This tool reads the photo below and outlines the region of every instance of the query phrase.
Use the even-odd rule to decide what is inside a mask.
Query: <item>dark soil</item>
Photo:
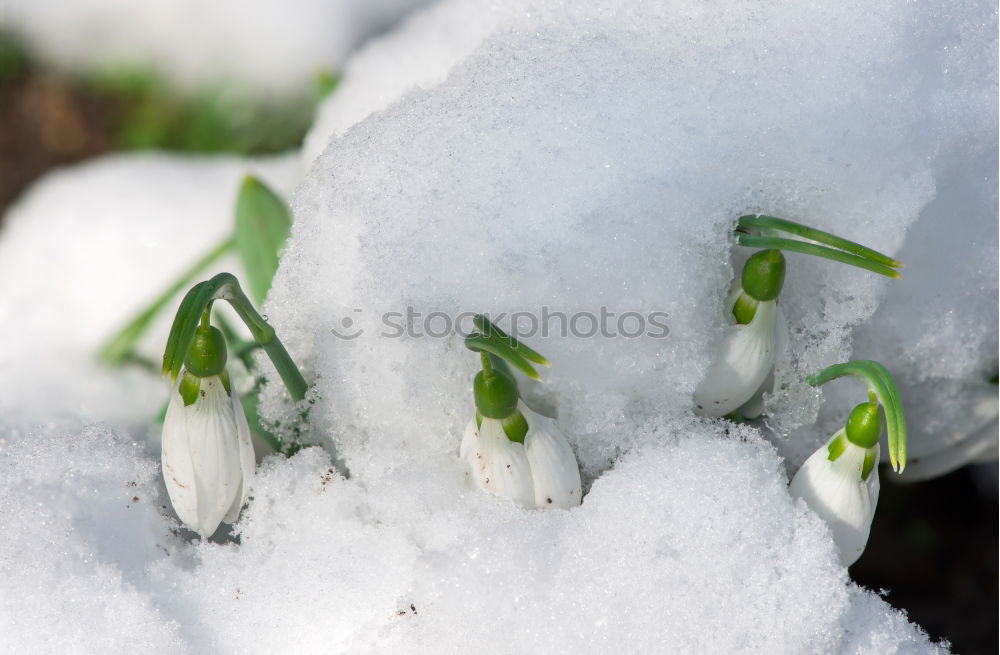
[[[940,478],[910,485],[895,484],[886,478],[894,474],[883,469],[878,508],[865,554],[850,569],[851,577],[860,585],[876,591],[885,590],[890,604],[907,612],[910,620],[922,626],[935,640],[948,639],[954,652],[966,655],[996,655],[998,647],[998,508],[996,492],[982,491],[970,466]]]
[[[66,77],[23,70],[13,72],[5,79],[0,79],[0,213],[33,181],[52,168],[75,162],[110,151],[115,147],[114,128],[122,112],[123,102],[110,96],[85,91]]]

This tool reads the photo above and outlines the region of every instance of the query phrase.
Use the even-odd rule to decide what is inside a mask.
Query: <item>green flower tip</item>
[[[744,266],[741,281],[741,285],[744,292],[757,301],[770,301],[778,297],[782,289],[785,276],[785,258],[779,249],[769,249],[760,251],[751,256]]]
[[[476,408],[481,415],[488,418],[505,419],[517,411],[518,393],[516,382],[513,377],[498,369],[482,370],[475,376],[473,387]]]
[[[198,377],[208,377],[221,374],[225,369],[227,358],[227,351],[225,338],[220,330],[214,327],[205,327],[199,326],[196,330],[185,360],[185,368],[192,374]]]
[[[848,440],[853,444],[861,448],[872,448],[877,444],[881,433],[882,424],[877,402],[868,402],[857,405],[852,411],[847,421],[845,430]]]

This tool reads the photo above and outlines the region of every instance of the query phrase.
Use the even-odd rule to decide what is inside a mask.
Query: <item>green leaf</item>
[[[840,250],[857,255],[862,258],[894,268],[902,267],[902,263],[884,254],[862,245],[823,231],[788,220],[766,215],[749,215],[738,218],[738,227],[755,231],[767,236],[779,236],[783,231],[814,242],[828,245]]]
[[[313,97],[317,104],[319,104],[335,92],[341,81],[341,76],[337,73],[327,70],[322,70],[315,75],[313,83]]]
[[[805,241],[800,241],[778,237],[757,235],[744,233],[737,233],[737,242],[743,246],[767,249],[777,249],[785,251],[797,252],[825,258],[861,268],[892,278],[897,279],[901,277],[898,271],[887,265],[855,254]]]
[[[549,361],[543,356],[518,340],[510,336],[492,322],[485,315],[479,314],[473,318],[473,322],[476,328],[484,335],[488,337],[496,337],[498,341],[504,343],[511,349],[517,351],[525,360],[549,367]]]
[[[135,345],[159,313],[182,288],[188,284],[202,271],[231,249],[233,243],[232,239],[226,239],[203,256],[196,262],[144,309],[114,335],[101,347],[100,356],[105,363],[116,366],[132,361],[141,361],[141,357],[134,352]]]
[[[280,252],[290,233],[291,221],[288,209],[283,200],[258,179],[248,175],[240,188],[236,208],[235,244],[247,275],[248,286],[252,296],[258,304],[264,301],[278,267]]]
[[[531,378],[536,380],[540,379],[539,374],[528,360],[524,358],[519,350],[514,349],[494,332],[488,335],[473,333],[466,337],[465,344],[467,348],[475,352],[485,352],[496,356]]]

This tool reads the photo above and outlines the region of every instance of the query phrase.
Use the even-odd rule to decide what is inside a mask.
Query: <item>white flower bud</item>
[[[478,430],[475,418],[466,427],[459,455],[468,462],[473,480],[481,488],[513,499],[524,506],[539,508],[569,508],[580,504],[582,495],[581,479],[575,457],[565,437],[552,419],[542,416],[519,404],[518,409],[523,415],[528,425],[523,444],[511,441],[504,432],[502,420],[484,417]]]
[[[879,477],[877,469],[879,450],[878,444],[870,448],[862,448],[852,444],[847,438],[842,428],[828,442],[809,457],[792,479],[788,490],[793,497],[801,499],[829,525],[842,565],[849,566],[859,558],[866,546],[879,495]],[[830,445],[838,440],[842,452],[832,462]],[[863,479],[866,457],[871,464],[867,479]]]
[[[787,341],[787,323],[776,300],[758,302],[752,321],[744,326],[733,321],[728,327],[718,355],[694,394],[695,414],[702,416],[721,417],[750,403],[753,407],[742,413],[750,419],[758,415],[763,408],[762,397],[764,388],[773,369],[775,360]],[[728,305],[727,315],[732,316],[732,308],[735,301],[735,295]],[[758,394],[760,402],[753,402]]]
[[[255,463],[249,428],[238,394],[229,394],[219,376],[200,378],[200,388],[194,402],[186,406],[178,388],[173,389],[163,425],[161,459],[166,487],[173,506],[182,522],[203,537],[210,537],[222,522],[232,523],[236,520],[249,494]]]

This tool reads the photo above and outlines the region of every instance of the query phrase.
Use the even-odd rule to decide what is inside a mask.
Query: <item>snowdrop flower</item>
[[[553,420],[533,412],[519,402],[515,411],[518,416],[512,421],[478,416],[470,421],[465,431],[459,454],[469,465],[472,478],[480,488],[510,498],[527,507],[546,508],[571,508],[581,503],[581,481],[576,459],[565,437]],[[527,426],[521,441],[515,441],[505,430],[505,423],[518,429]]]
[[[906,467],[906,423],[897,388],[890,374],[882,365],[870,360],[859,360],[831,366],[808,378],[809,385],[819,386],[839,377],[850,376],[865,382],[868,388],[868,401],[853,408],[844,428],[838,431],[827,443],[808,458],[790,482],[789,491],[793,497],[799,498],[827,523],[830,528],[841,562],[846,566],[853,564],[863,552],[867,542],[878,499],[879,487],[878,465],[880,454],[879,442],[884,415],[890,461],[893,468],[900,474]]]
[[[471,477],[480,488],[513,499],[524,506],[538,508],[569,508],[581,504],[582,488],[578,465],[567,440],[554,421],[527,408],[520,400],[517,384],[508,366],[508,361],[530,377],[537,378],[537,373],[531,363],[548,364],[544,357],[507,335],[480,314],[473,320],[482,333],[475,333],[466,338],[466,346],[480,353],[482,368],[475,377],[473,387],[477,412],[466,428],[460,448],[460,457],[468,463]]]
[[[845,428],[838,431],[827,443],[808,458],[790,482],[789,491],[793,498],[800,498],[827,523],[832,533],[842,565],[848,566],[854,563],[865,549],[879,494],[879,478],[876,467],[879,459],[879,436],[881,429],[881,421],[876,402],[860,404],[853,410]]]
[[[236,520],[248,496],[255,463],[249,428],[238,394],[233,392],[225,366],[226,346],[222,333],[215,328],[202,326],[196,332],[177,386],[173,389],[163,425],[161,459],[164,478],[171,502],[182,522],[203,537],[210,537],[222,522],[232,523]]]
[[[747,262],[743,270],[740,288],[729,296],[726,315],[731,319],[718,354],[694,394],[695,413],[704,416],[721,417],[738,410],[745,418],[756,418],[763,410],[763,394],[773,383],[772,373],[775,361],[787,341],[787,323],[778,304],[778,297],[782,289],[785,272],[785,260],[780,250],[757,251]]]

